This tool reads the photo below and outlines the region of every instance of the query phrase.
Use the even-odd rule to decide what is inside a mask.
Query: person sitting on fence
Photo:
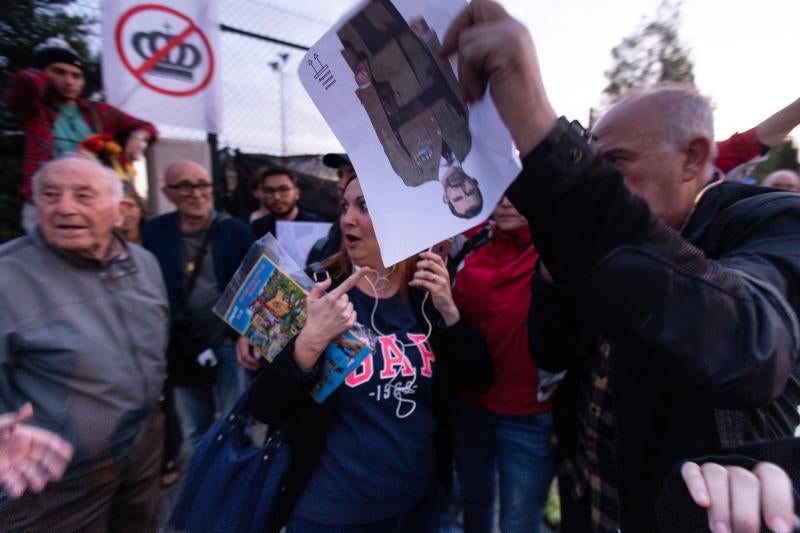
[[[35,226],[35,211],[32,201],[31,177],[44,163],[67,153],[76,151],[81,141],[93,134],[107,134],[115,139],[123,149],[124,154],[130,162],[140,158],[148,143],[154,140],[158,133],[153,124],[127,114],[104,102],[86,100],[80,97],[85,85],[83,61],[74,49],[61,39],[51,37],[35,49],[36,66],[18,71],[11,76],[4,96],[7,105],[16,118],[25,135],[25,149],[21,195],[26,202],[23,207],[22,224],[28,233]]]

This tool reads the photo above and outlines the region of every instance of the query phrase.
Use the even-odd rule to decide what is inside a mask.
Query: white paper
[[[279,221],[276,222],[276,238],[286,251],[298,265],[305,265],[309,253],[314,244],[320,239],[327,236],[332,223],[323,222]]]
[[[102,57],[103,84],[109,103],[132,115],[155,123],[191,128],[220,133],[220,73],[219,20],[217,14],[217,2],[210,0],[174,0],[158,3],[139,0],[107,0],[103,2],[102,17],[103,52]]]
[[[384,265],[391,265],[486,220],[521,167],[510,136],[489,97],[466,108],[460,101],[460,92],[455,84],[456,59],[451,57],[449,73],[446,60],[438,60],[438,49],[451,19],[466,5],[462,0],[425,1],[421,0],[372,0],[353,9],[309,50],[299,68],[301,82],[352,160],[368,204]],[[457,169],[476,181],[465,180],[465,185],[450,188],[450,196],[462,216],[455,216],[444,200],[444,180]],[[478,211],[465,219],[465,208],[478,205]],[[482,200],[475,194],[471,183],[476,183]]]

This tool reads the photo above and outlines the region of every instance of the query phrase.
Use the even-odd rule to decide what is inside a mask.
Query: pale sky
[[[800,97],[800,69],[797,64],[800,47],[800,0],[684,0],[681,11],[682,19],[679,35],[681,41],[690,51],[697,86],[716,104],[716,135],[719,140],[755,125],[775,111]],[[585,125],[588,120],[588,109],[600,104],[600,95],[607,82],[603,72],[612,66],[610,50],[654,15],[661,0],[501,0],[507,10],[527,26],[536,44],[546,88],[557,113],[580,120]],[[356,2],[348,0],[339,0],[328,4],[329,15],[336,17]],[[800,128],[792,133],[800,142]]]
[[[682,43],[689,48],[697,86],[716,104],[716,136],[720,139],[755,125],[775,111],[800,97],[800,70],[797,66],[797,56],[800,46],[800,0],[684,0],[679,35]],[[650,21],[658,6],[660,0],[577,0],[551,1],[507,0],[502,2],[511,13],[524,22],[531,32],[537,47],[546,87],[557,112],[587,122],[588,108],[597,104],[606,80],[603,74],[612,64],[610,52],[622,39],[636,30],[645,18]],[[794,129],[795,138],[800,138],[800,130]]]
[[[695,81],[702,92],[711,97],[716,107],[716,137],[720,140],[754,125],[800,96],[800,70],[797,66],[799,37],[800,0],[684,0],[679,36],[694,63]],[[502,0],[502,4],[529,28],[536,44],[545,84],[556,112],[586,124],[590,107],[598,107],[606,80],[603,72],[612,66],[610,50],[654,16],[660,0]],[[291,52],[283,73],[287,154],[321,153],[341,149],[300,85],[296,71],[302,52],[223,32],[223,102],[226,130],[221,136],[222,143],[246,150],[280,154],[279,76],[266,65],[281,52]],[[311,46],[341,15],[356,4],[357,0],[252,0],[220,2],[222,22],[236,27]],[[190,131],[163,128],[168,136],[195,137]],[[800,143],[800,128],[792,133]]]

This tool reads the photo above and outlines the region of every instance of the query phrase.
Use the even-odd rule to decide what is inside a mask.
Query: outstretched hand
[[[17,498],[27,490],[39,493],[48,482],[60,479],[73,455],[73,448],[69,443],[53,432],[22,423],[32,417],[33,411],[31,404],[27,403],[15,413],[0,415],[0,482],[12,497]]]
[[[797,520],[794,514],[794,504],[792,483],[785,471],[773,463],[759,463],[752,471],[736,466],[725,466],[714,463],[705,463],[701,465],[691,462],[685,462],[681,468],[681,475],[692,498],[697,505],[707,509],[709,529],[713,532],[756,533],[761,530],[761,517],[769,530],[778,533],[791,533]]]
[[[307,370],[313,367],[329,343],[353,327],[357,318],[353,305],[349,300],[347,293],[365,275],[369,272],[368,268],[357,268],[342,284],[325,295],[325,290],[331,286],[331,279],[316,284],[306,298],[306,304],[307,320],[295,343],[295,359],[300,367]]]
[[[544,138],[553,127],[557,119],[544,88],[534,45],[529,33],[521,23],[510,16],[500,4],[491,0],[473,0],[453,21],[444,38],[441,53],[445,57],[458,51],[458,76],[467,102],[481,100],[488,86],[501,118],[509,129],[521,155],[526,155]]]

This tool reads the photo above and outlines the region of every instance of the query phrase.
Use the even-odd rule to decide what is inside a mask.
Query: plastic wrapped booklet
[[[214,308],[214,312],[234,329],[249,340],[269,362],[299,333],[306,321],[306,298],[314,283],[281,246],[270,233],[253,245]],[[364,328],[357,324],[353,330],[347,332],[327,347],[321,357],[320,376],[309,394],[319,403],[323,402],[365,358],[372,349]]]

